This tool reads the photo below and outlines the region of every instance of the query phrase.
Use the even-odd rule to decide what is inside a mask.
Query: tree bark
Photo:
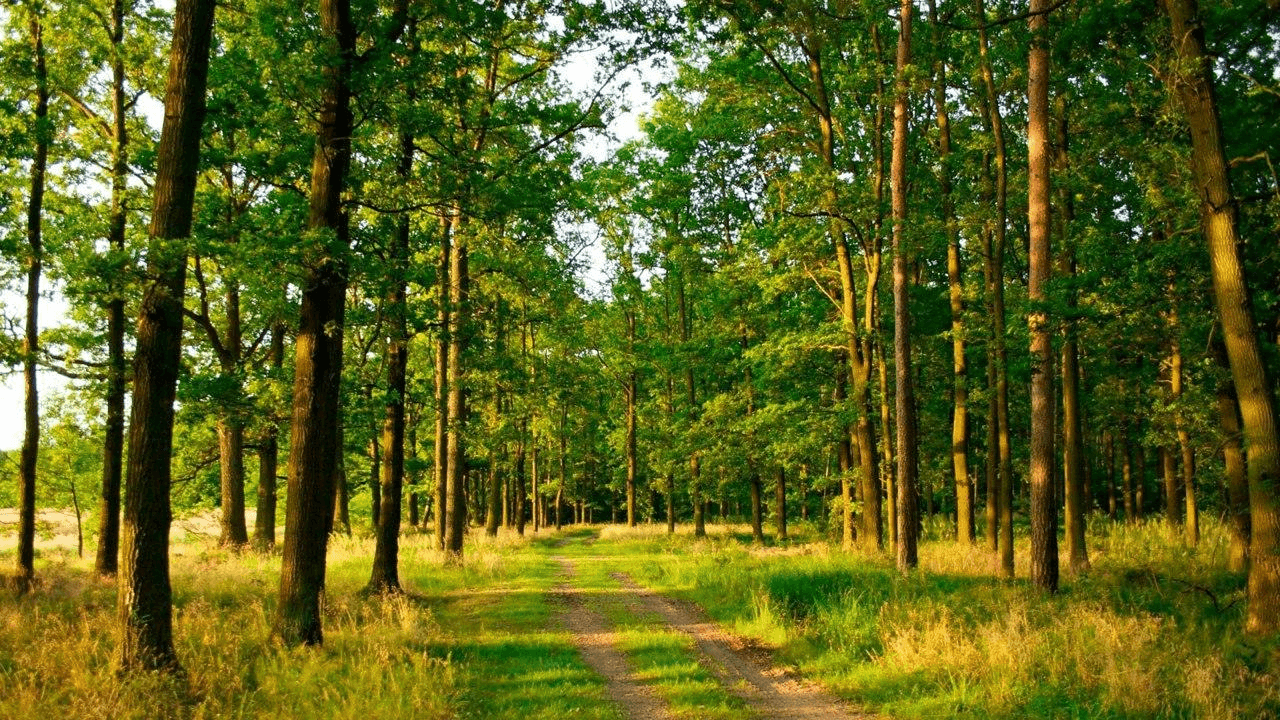
[[[137,329],[124,510],[122,520],[118,607],[120,645],[116,660],[120,670],[179,670],[172,639],[172,596],[168,565],[173,414],[182,335],[182,306],[186,275],[185,239],[190,234],[205,104],[208,62],[215,7],[213,0],[177,0],[165,98],[165,116],[158,151],[148,258],[148,276],[153,279],[144,291]]]
[[[1074,289],[1069,289],[1066,297],[1067,317],[1064,323],[1064,334],[1061,352],[1063,460],[1066,538],[1070,568],[1073,573],[1080,573],[1090,569],[1086,543],[1087,486],[1079,385],[1080,377],[1078,340],[1075,314],[1077,301]],[[1058,191],[1058,209],[1062,273],[1063,277],[1074,278],[1076,274],[1075,248],[1071,236],[1071,224],[1074,218],[1074,203],[1065,181]],[[1054,170],[1065,176],[1069,168],[1068,121],[1065,97],[1060,95],[1056,102],[1057,126],[1057,141],[1054,148]]]
[[[35,142],[26,219],[27,255],[26,315],[22,350],[24,387],[24,438],[20,453],[19,532],[17,559],[17,578],[19,593],[25,593],[34,575],[35,506],[36,478],[40,437],[37,359],[39,348],[38,312],[44,253],[42,233],[44,191],[48,156],[52,133],[47,119],[50,93],[43,34],[44,28],[43,10],[31,9],[30,25],[36,92],[33,114],[35,130]]]
[[[952,473],[956,496],[957,541],[975,543],[973,481],[968,474],[968,373],[965,353],[964,290],[959,235],[955,214],[950,171],[951,141],[950,124],[946,98],[947,84],[945,58],[936,61],[933,95],[938,131],[939,187],[942,198],[942,217],[947,240],[947,261],[953,367],[953,402],[951,447]],[[935,0],[929,0],[929,11],[933,29],[933,40],[940,53],[943,49],[942,31]]]
[[[263,434],[259,441],[258,455],[259,461],[255,527],[252,543],[254,548],[260,551],[267,551],[275,547],[275,536],[277,500],[278,446],[278,422],[274,413],[268,413]],[[285,328],[282,323],[276,323],[272,329],[272,337],[267,359],[277,376],[283,367]]]
[[[624,386],[625,414],[626,486],[626,510],[628,527],[636,527],[638,522],[636,510],[636,489],[638,469],[637,444],[637,419],[636,415],[637,373],[635,369],[631,369],[628,374]],[[636,319],[633,311],[628,310],[626,314],[627,336],[629,353],[633,352],[636,332]]]
[[[467,526],[467,512],[465,486],[467,462],[463,440],[467,419],[465,391],[466,369],[464,361],[470,334],[470,311],[468,263],[468,249],[465,234],[461,234],[453,241],[450,264],[450,301],[453,329],[450,340],[448,363],[448,468],[445,551],[450,562],[459,562],[462,557],[464,533]]]
[[[994,401],[999,471],[997,481],[999,548],[999,571],[1005,577],[1014,577],[1013,529],[1012,525],[1014,492],[1010,438],[1005,306],[1004,297],[1004,257],[1006,248],[1007,210],[1007,154],[1003,119],[1000,109],[1000,96],[995,85],[987,33],[985,0],[975,0],[975,16],[979,26],[979,50],[982,80],[984,91],[980,102],[985,110],[985,118],[993,139],[995,218],[989,235],[995,246],[985,248],[986,262],[984,274],[991,317],[991,344],[988,360],[994,367]]]
[[[911,58],[911,20],[914,7],[911,0],[902,0],[899,12],[899,33],[896,67],[896,91],[891,172],[891,185],[893,224],[893,252],[894,346],[898,488],[898,541],[896,545],[897,569],[903,573],[918,565],[917,545],[919,532],[918,504],[916,414],[913,383],[907,241],[905,237],[907,201],[906,173],[908,118],[908,85],[906,74]]]
[[[1030,466],[1032,531],[1031,572],[1033,582],[1045,591],[1056,593],[1058,582],[1057,516],[1053,479],[1054,451],[1054,397],[1052,385],[1053,359],[1047,312],[1043,307],[1048,300],[1046,288],[1050,275],[1051,258],[1050,217],[1050,169],[1048,123],[1049,52],[1047,34],[1047,0],[1031,0],[1029,28],[1032,34],[1028,68],[1028,218],[1030,235],[1028,299],[1032,306],[1028,316],[1031,362],[1031,429]]]
[[[450,268],[450,260],[452,253],[452,215],[446,214],[440,221],[440,256],[437,269],[438,275],[438,311],[439,333],[436,344],[435,383],[435,398],[436,422],[434,452],[435,504],[435,529],[437,550],[445,550],[446,518],[448,506],[448,430],[450,420],[448,402],[449,353],[451,332],[450,289],[452,283]]]
[[[1182,399],[1184,379],[1183,360],[1180,346],[1178,316],[1175,308],[1170,314],[1171,330],[1171,392],[1175,407],[1175,423],[1181,461],[1180,487],[1185,505],[1185,519],[1180,518],[1183,522],[1187,546],[1195,547],[1199,539],[1199,527],[1194,484],[1195,470],[1194,448],[1192,447],[1183,411],[1178,403]],[[1175,516],[1180,512],[1175,507]]]
[[[118,569],[120,522],[120,496],[123,472],[125,419],[126,363],[124,345],[125,329],[125,308],[122,288],[115,287],[107,306],[108,362],[98,543],[94,569],[102,576],[114,576]],[[124,258],[127,224],[126,198],[129,166],[124,54],[125,0],[112,0],[110,41],[112,46],[112,130],[111,213],[107,245],[120,259]]]
[[[352,118],[350,77],[356,49],[356,31],[351,17],[349,0],[319,0],[319,19],[323,34],[333,41],[336,54],[321,71],[321,101],[311,179],[309,229],[334,236],[327,242],[309,248],[298,331],[295,346],[295,371],[285,531],[279,601],[272,634],[287,645],[319,645],[323,639],[320,603],[325,584],[325,560],[333,510],[335,463],[339,448],[342,343],[347,283],[346,251],[349,247],[349,219],[342,202],[351,155]]]
[[[1230,376],[1225,346],[1219,337],[1214,343],[1215,358],[1226,375],[1218,383],[1216,391],[1217,409],[1223,437],[1222,448],[1227,483],[1228,529],[1230,537],[1229,568],[1236,573],[1248,571],[1251,530],[1247,468],[1241,441],[1241,426],[1238,403]]]
[[[1242,417],[1244,443],[1247,451],[1251,523],[1251,559],[1248,586],[1249,603],[1246,630],[1262,636],[1280,631],[1280,433],[1274,385],[1261,354],[1250,293],[1245,277],[1236,201],[1231,188],[1215,94],[1211,62],[1205,51],[1204,32],[1195,0],[1163,0],[1171,22],[1172,37],[1183,71],[1174,82],[1186,113],[1192,136],[1192,168],[1200,203],[1201,220],[1208,243],[1215,297]]]
[[[217,420],[217,430],[219,441],[220,467],[221,512],[219,544],[224,547],[241,548],[249,542],[245,517],[244,472],[244,429],[240,419],[226,414]]]
[[[398,218],[394,240],[390,248],[387,278],[390,285],[384,305],[387,316],[388,335],[385,350],[387,393],[382,430],[381,496],[377,516],[374,558],[368,590],[381,593],[399,591],[398,558],[405,456],[407,377],[410,335],[408,320],[407,293],[410,252],[410,217],[405,213]],[[400,182],[409,183],[414,160],[413,136],[407,127],[402,127],[399,134],[400,154],[396,174]]]
[[[775,524],[776,540],[781,541],[788,539],[787,524],[786,479],[785,468],[780,465],[777,471],[775,490]]]

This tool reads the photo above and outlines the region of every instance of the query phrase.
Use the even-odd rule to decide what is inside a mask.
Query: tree
[[[1178,68],[1170,80],[1182,104],[1191,133],[1192,147],[1191,163],[1203,232],[1208,243],[1215,299],[1241,413],[1249,487],[1251,530],[1247,631],[1258,634],[1273,634],[1280,629],[1280,434],[1274,384],[1261,355],[1249,288],[1244,272],[1239,231],[1237,201],[1231,188],[1211,64],[1205,50],[1204,29],[1196,0],[1163,0],[1162,4],[1168,16]]]
[[[1030,233],[1028,301],[1034,303],[1028,315],[1032,357],[1031,414],[1031,454],[1030,463],[1032,536],[1031,571],[1033,581],[1048,592],[1056,592],[1058,585],[1057,516],[1053,482],[1054,434],[1052,374],[1053,364],[1050,330],[1045,306],[1050,268],[1050,165],[1048,132],[1049,114],[1048,92],[1049,84],[1048,0],[1031,0],[1029,26],[1032,34],[1028,68],[1028,218]]]
[[[917,425],[912,364],[910,300],[908,285],[908,248],[905,236],[907,218],[906,175],[907,171],[908,95],[907,69],[911,61],[911,19],[913,8],[912,0],[903,0],[899,12],[899,35],[897,48],[891,186],[893,213],[893,253],[894,351],[896,415],[898,504],[896,560],[899,571],[905,572],[917,566],[918,520],[917,489],[918,453]]]
[[[35,97],[32,122],[34,142],[26,216],[26,234],[27,244],[25,262],[27,268],[25,329],[22,349],[24,388],[24,436],[20,459],[19,540],[17,558],[17,580],[19,593],[25,593],[34,575],[35,503],[36,477],[40,438],[38,387],[36,364],[39,350],[38,315],[41,275],[44,259],[42,230],[46,172],[52,131],[48,121],[50,90],[44,40],[44,9],[38,5],[28,9],[30,38],[34,73]]]
[[[147,269],[150,280],[144,294],[138,322],[122,535],[118,612],[121,639],[117,661],[122,670],[177,670],[179,666],[172,639],[172,606],[168,567],[173,408],[182,336],[182,305],[186,276],[185,240],[190,232],[204,114],[209,52],[216,4],[211,0],[179,0],[176,4],[168,81],[165,93],[165,118],[159,146]]]

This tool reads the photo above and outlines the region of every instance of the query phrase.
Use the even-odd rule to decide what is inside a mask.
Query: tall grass
[[[1226,528],[1206,518],[1199,548],[1187,548],[1159,522],[1129,526],[1096,520],[1090,526],[1091,572],[1064,579],[1061,593],[1048,598],[1022,580],[995,580],[989,552],[946,540],[922,544],[920,570],[902,577],[884,554],[842,554],[825,543],[798,542],[784,548],[754,548],[723,536],[706,539],[622,536],[615,555],[638,577],[703,605],[715,617],[780,648],[781,657],[855,701],[895,717],[1280,718],[1280,651],[1276,642],[1243,638],[1244,577],[1225,571]],[[1026,546],[1018,546],[1019,576],[1026,577]],[[944,526],[926,527],[926,536],[945,537]],[[650,561],[633,553],[649,552]]]

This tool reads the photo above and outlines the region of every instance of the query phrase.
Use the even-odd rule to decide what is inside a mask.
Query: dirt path
[[[656,614],[672,627],[690,636],[705,659],[704,665],[716,675],[726,688],[743,699],[757,717],[766,719],[817,720],[863,719],[871,716],[855,712],[845,703],[815,684],[793,676],[783,669],[775,666],[766,651],[751,647],[740,638],[730,635],[705,618],[700,610],[674,601],[640,587],[626,575],[616,572],[613,577],[632,593],[641,607]]]
[[[586,607],[580,590],[572,586],[570,582],[576,573],[572,562],[562,557],[555,557],[566,580],[553,590],[562,607],[561,620],[570,632],[585,661],[598,674],[606,680],[606,689],[609,696],[623,711],[626,717],[635,720],[668,719],[672,717],[665,704],[651,689],[637,680],[625,656],[615,647],[614,634],[603,617]]]

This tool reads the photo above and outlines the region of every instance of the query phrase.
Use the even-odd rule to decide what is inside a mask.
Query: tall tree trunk
[[[470,337],[470,311],[468,261],[468,249],[465,234],[459,234],[452,243],[450,299],[453,330],[450,339],[448,377],[448,471],[445,540],[445,552],[452,562],[461,561],[464,535],[468,523],[465,489],[467,461],[463,439],[467,418],[465,391],[466,368],[464,362]]]
[[[628,374],[624,387],[625,413],[626,479],[626,510],[628,527],[636,527],[638,522],[636,510],[636,491],[638,467],[637,446],[637,419],[636,415],[637,373],[633,368]],[[636,322],[634,311],[626,311],[627,335],[629,352],[633,350],[636,330]]]
[[[918,450],[910,333],[910,312],[908,267],[909,263],[906,233],[906,177],[908,114],[908,85],[906,74],[911,52],[911,18],[914,6],[911,0],[903,0],[899,12],[899,33],[896,68],[896,92],[891,173],[891,185],[893,224],[893,252],[894,346],[898,488],[898,541],[896,546],[897,568],[904,573],[918,564],[917,548],[919,525],[917,466]]]
[[[324,591],[328,533],[333,508],[335,461],[340,450],[342,347],[347,281],[346,252],[349,247],[349,219],[342,202],[351,155],[352,116],[350,78],[357,36],[351,17],[349,0],[319,0],[319,18],[323,35],[332,40],[338,53],[322,70],[321,101],[311,179],[309,229],[335,234],[326,244],[338,252],[317,246],[307,266],[295,350],[295,374],[286,513],[279,601],[273,635],[288,645],[318,645],[323,639],[319,599]]]
[[[448,402],[449,351],[452,323],[450,304],[450,288],[452,284],[450,269],[453,221],[452,215],[446,214],[440,221],[440,255],[437,269],[438,277],[438,314],[439,332],[436,345],[435,382],[435,399],[436,421],[434,453],[435,503],[435,529],[437,550],[445,550],[446,518],[448,506],[448,429],[450,420]]]
[[[488,501],[485,532],[488,537],[496,537],[504,510],[503,483],[502,473],[499,473],[496,453],[492,447],[489,451]],[[506,345],[503,303],[500,299],[495,305],[495,353],[500,357],[506,353]],[[504,395],[500,388],[494,394],[494,421],[501,421],[504,413]]]
[[[94,569],[102,576],[115,576],[118,566],[120,523],[120,496],[122,480],[125,421],[126,363],[124,347],[125,327],[125,309],[122,289],[114,286],[112,296],[107,305],[108,362],[98,543]],[[112,77],[112,128],[111,211],[107,246],[120,258],[124,257],[127,223],[126,199],[129,166],[124,54],[125,0],[113,0],[111,13]]]
[[[36,479],[40,435],[37,372],[37,355],[39,351],[38,311],[44,251],[42,238],[43,202],[48,154],[52,133],[48,120],[48,107],[50,93],[43,38],[43,10],[31,9],[30,25],[36,90],[34,112],[35,140],[26,223],[28,247],[26,260],[27,272],[25,331],[23,345],[24,408],[24,438],[20,455],[20,473],[19,536],[17,559],[17,580],[20,593],[25,593],[34,575],[35,503]]]
[[[1247,450],[1251,524],[1251,559],[1248,586],[1249,605],[1246,627],[1251,634],[1266,635],[1280,631],[1280,432],[1273,378],[1268,378],[1256,331],[1250,293],[1245,277],[1236,203],[1230,184],[1210,61],[1205,52],[1204,34],[1195,0],[1163,0],[1171,21],[1172,38],[1184,72],[1174,82],[1186,113],[1192,136],[1192,168],[1200,198],[1201,220],[1208,243],[1216,302],[1242,417],[1244,444]]]
[[[1058,583],[1057,512],[1054,494],[1053,473],[1055,440],[1052,345],[1045,305],[1051,264],[1050,207],[1049,106],[1048,102],[1049,56],[1047,33],[1047,0],[1031,0],[1029,28],[1032,34],[1028,68],[1028,218],[1030,238],[1028,300],[1033,306],[1028,316],[1031,362],[1031,417],[1030,464],[1032,537],[1031,573],[1034,584],[1049,592],[1056,592]]]
[[[690,468],[690,497],[692,505],[695,537],[706,537],[705,521],[705,503],[700,482],[701,468],[699,452],[695,451],[690,454],[689,462]],[[685,278],[682,271],[678,276],[678,308],[681,342],[687,347],[692,335],[692,314],[689,310],[686,295]],[[693,367],[691,363],[685,366],[685,380],[691,420],[696,422],[700,414],[697,402],[695,376]]]
[[[385,355],[387,393],[382,430],[382,463],[380,503],[376,513],[376,533],[374,557],[368,589],[374,592],[399,592],[398,558],[405,462],[407,371],[410,335],[408,322],[407,289],[411,248],[410,217],[405,214],[398,218],[395,236],[389,256],[388,289],[385,305],[388,333]],[[413,136],[407,127],[402,127],[399,134],[400,154],[396,173],[401,182],[408,183],[412,172],[414,151]]]
[[[1004,577],[1014,577],[1013,529],[1012,525],[1014,492],[1009,422],[1008,382],[1004,290],[1004,257],[1006,248],[1007,210],[1007,154],[1003,119],[1000,109],[1000,96],[995,85],[987,33],[985,0],[975,0],[975,17],[979,25],[979,53],[984,93],[981,98],[987,124],[992,135],[995,167],[994,182],[995,215],[991,235],[995,247],[986,248],[986,266],[984,274],[990,306],[992,348],[989,352],[989,360],[995,365],[995,420],[997,424],[997,445],[999,453],[998,496],[999,502],[999,569]]]
[[[775,528],[777,541],[782,541],[788,539],[787,526],[786,479],[785,467],[779,465],[777,472],[775,488]]]
[[[1239,408],[1229,370],[1225,346],[1219,337],[1214,340],[1214,356],[1225,375],[1218,383],[1216,393],[1218,415],[1223,437],[1222,446],[1227,484],[1228,524],[1230,539],[1229,568],[1236,573],[1248,571],[1251,528],[1249,509],[1249,495],[1247,469],[1241,441],[1241,428]]]
[[[513,480],[515,487],[513,508],[514,520],[517,532],[520,536],[524,535],[526,519],[525,507],[526,501],[526,445],[527,421],[522,419],[520,425],[520,432],[515,451],[515,476]]]
[[[749,470],[750,474],[749,481],[752,531],[753,541],[760,544],[764,544],[763,522],[762,483],[758,471],[753,467]]]
[[[1122,461],[1121,471],[1122,475],[1122,501],[1126,523],[1133,524],[1137,522],[1138,509],[1136,505],[1134,485],[1134,455],[1136,448],[1132,447],[1130,441],[1130,428],[1127,424],[1121,429],[1120,440],[1120,453]]]
[[[116,658],[121,670],[178,670],[178,661],[172,642],[172,595],[168,566],[173,413],[182,335],[182,306],[186,275],[185,239],[190,234],[205,104],[208,61],[215,7],[213,0],[177,0],[165,98],[165,116],[158,150],[148,260],[148,277],[154,278],[144,291],[137,330],[124,509],[122,521],[118,606],[120,647]]]
[[[853,484],[853,469],[852,446],[849,431],[842,429],[840,438],[836,446],[841,495],[840,499],[842,540],[842,548],[847,551],[852,549],[854,541],[853,505],[854,501]],[[846,397],[847,371],[847,362],[842,353],[837,353],[836,364],[835,385],[833,391],[833,404],[838,407],[844,404]]]
[[[938,151],[940,167],[939,186],[942,197],[942,217],[947,240],[947,260],[953,367],[953,402],[951,447],[952,471],[956,497],[957,541],[975,543],[973,484],[968,467],[968,394],[967,363],[965,355],[964,290],[958,225],[956,221],[950,171],[951,137],[946,95],[947,91],[946,60],[940,59],[936,62],[933,96],[939,134]],[[929,0],[929,10],[933,31],[933,41],[939,52],[943,51],[942,33],[935,0]]]
[[[278,446],[278,422],[273,412],[268,414],[263,434],[259,441],[258,455],[259,463],[255,526],[252,542],[256,550],[266,551],[274,547],[276,541],[275,536],[277,501]],[[277,322],[272,329],[272,338],[267,360],[277,375],[281,370],[283,365],[285,326]]]
[[[1184,523],[1185,536],[1187,544],[1192,547],[1197,545],[1199,538],[1198,514],[1194,484],[1195,470],[1194,448],[1192,447],[1184,415],[1179,403],[1183,393],[1183,359],[1180,347],[1178,315],[1175,308],[1170,314],[1171,330],[1171,392],[1176,407],[1175,412],[1176,433],[1180,452],[1182,473],[1180,483],[1186,511]]]
[[[1088,505],[1085,476],[1086,471],[1079,387],[1080,374],[1075,312],[1077,302],[1074,290],[1069,289],[1066,299],[1067,315],[1061,352],[1062,364],[1062,407],[1063,459],[1066,539],[1071,572],[1078,573],[1086,571],[1090,565],[1087,552],[1085,519]],[[1071,236],[1071,224],[1074,218],[1073,199],[1064,181],[1058,191],[1058,207],[1062,276],[1073,278],[1076,274],[1075,251]],[[1065,96],[1059,96],[1056,101],[1057,127],[1057,141],[1054,148],[1054,169],[1064,177],[1069,168],[1068,120]]]
[[[239,418],[229,414],[218,419],[217,426],[220,459],[221,511],[219,544],[224,547],[239,548],[249,543],[245,517],[244,476],[244,428]]]

